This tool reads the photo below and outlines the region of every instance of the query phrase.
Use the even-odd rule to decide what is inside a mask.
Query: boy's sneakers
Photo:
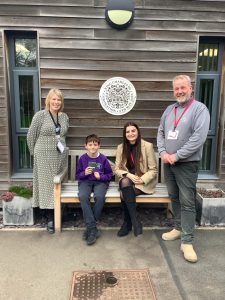
[[[101,234],[99,230],[95,227],[91,228],[89,228],[84,231],[83,236],[82,235],[83,240],[86,240],[87,244],[87,245],[91,245],[95,243],[97,239],[100,235]]]

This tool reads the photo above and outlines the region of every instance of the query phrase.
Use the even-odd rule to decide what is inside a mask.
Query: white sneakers
[[[183,253],[185,260],[186,260],[193,263],[197,262],[197,255],[193,248],[193,245],[191,244],[187,244],[181,243],[181,245],[180,249]],[[162,239],[166,241],[172,241],[181,238],[181,231],[174,229],[169,232],[165,233],[162,234]]]
[[[169,232],[165,233],[162,234],[162,239],[166,241],[172,241],[180,238],[181,236],[181,231],[174,229]]]

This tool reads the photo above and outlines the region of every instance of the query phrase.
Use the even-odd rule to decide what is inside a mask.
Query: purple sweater
[[[76,173],[76,177],[79,182],[84,181],[91,180],[89,181],[109,182],[111,179],[113,175],[112,169],[109,163],[107,157],[100,153],[98,157],[95,158],[89,157],[87,153],[85,153],[79,159]],[[96,167],[95,167],[94,171],[99,172],[100,176],[100,180],[96,179],[93,173],[89,175],[85,176],[85,169],[89,166],[90,162],[92,163],[96,163]]]

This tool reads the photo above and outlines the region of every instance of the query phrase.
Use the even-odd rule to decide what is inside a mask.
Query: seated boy
[[[103,154],[99,153],[100,144],[100,140],[98,136],[93,134],[86,137],[85,146],[87,152],[81,156],[79,160],[77,169],[76,176],[79,182],[78,191],[79,189],[79,197],[83,213],[84,221],[86,226],[86,230],[83,234],[83,239],[87,241],[87,245],[91,245],[95,243],[100,234],[96,226],[96,221],[98,221],[101,215],[102,210],[105,202],[105,195],[110,181],[113,175],[112,169],[107,158]],[[93,191],[95,202],[92,210],[90,200],[90,196]]]

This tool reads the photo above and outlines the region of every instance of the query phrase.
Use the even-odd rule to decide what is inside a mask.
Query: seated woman
[[[137,219],[136,204],[136,196],[143,194],[150,194],[154,193],[155,188],[157,181],[157,164],[153,146],[154,145],[142,139],[139,127],[134,122],[129,122],[125,124],[123,131],[123,143],[117,147],[115,167],[115,173],[120,179],[119,183],[121,202],[124,215],[124,220],[122,225],[117,234],[120,237],[126,236],[131,231],[133,226],[134,235],[137,236],[142,234],[142,223]]]

